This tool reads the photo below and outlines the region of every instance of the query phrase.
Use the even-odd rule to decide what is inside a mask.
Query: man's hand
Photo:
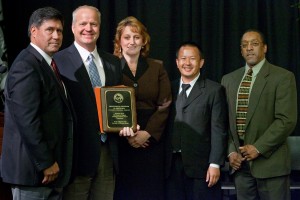
[[[236,152],[232,152],[229,156],[229,163],[231,167],[235,170],[238,170],[241,166],[242,162],[246,159],[244,158],[243,158],[241,154],[239,154]]]
[[[208,187],[211,187],[216,184],[220,177],[220,170],[221,169],[210,166],[207,171],[206,180],[207,183],[208,181]]]
[[[239,149],[244,158],[248,161],[249,161],[253,160],[259,156],[259,153],[255,146],[251,145],[244,145],[246,146],[239,147]]]
[[[131,146],[135,148],[139,148],[140,147],[145,148],[149,146],[149,141],[148,139],[152,136],[146,131],[137,131],[135,136],[131,137],[127,137],[128,141]]]
[[[58,176],[58,174],[60,170],[58,165],[56,161],[53,165],[43,171],[44,175],[43,181],[42,182],[43,184],[47,184],[55,180]]]

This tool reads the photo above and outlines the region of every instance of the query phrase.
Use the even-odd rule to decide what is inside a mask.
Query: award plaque
[[[129,127],[136,131],[137,124],[136,119],[136,114],[135,93],[133,87],[119,86],[113,86],[111,87],[98,87],[94,88],[96,98],[100,130],[101,133],[110,132],[118,132],[125,127]]]

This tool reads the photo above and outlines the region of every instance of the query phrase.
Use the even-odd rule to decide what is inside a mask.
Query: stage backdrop
[[[29,15],[36,9],[45,6],[53,6],[60,10],[65,16],[64,37],[63,48],[71,44],[73,40],[71,29],[71,15],[73,10],[80,5],[86,4],[96,6],[102,13],[101,35],[98,45],[103,49],[109,52],[113,51],[113,40],[117,23],[122,19],[131,15],[136,17],[145,24],[151,36],[151,48],[150,57],[163,60],[171,80],[179,76],[175,62],[175,50],[180,43],[187,40],[193,40],[200,44],[205,55],[205,65],[203,71],[207,77],[219,82],[223,75],[236,69],[244,64],[240,51],[240,39],[244,30],[251,28],[257,28],[265,34],[268,47],[267,59],[272,63],[283,67],[294,72],[297,79],[298,95],[300,90],[300,16],[298,8],[292,6],[300,0],[183,0],[61,0],[2,0],[4,16],[4,30],[10,64],[20,50],[28,45],[27,28]],[[294,134],[300,135],[299,122]]]

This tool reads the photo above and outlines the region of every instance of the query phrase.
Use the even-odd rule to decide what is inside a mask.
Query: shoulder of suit
[[[73,55],[77,52],[78,55],[79,53],[77,49],[74,44],[70,45],[69,47],[62,49],[54,54],[54,57],[63,56],[65,54],[69,53]]]
[[[162,66],[163,65],[163,61],[161,60],[150,58],[148,58],[146,59],[149,66],[153,65],[157,65]]]
[[[202,81],[204,81],[206,85],[207,86],[211,88],[217,88],[222,87],[220,83],[206,78]]]
[[[292,72],[287,69],[283,67],[278,66],[270,63],[267,63],[271,70],[271,72],[274,71],[272,72],[276,72],[280,74],[290,73],[294,73]]]
[[[222,79],[230,78],[231,80],[231,78],[239,75],[244,73],[245,67],[241,67],[237,69],[224,75]]]
[[[118,57],[112,54],[105,51],[99,50],[100,49],[97,50],[100,57],[105,60],[105,59],[117,61],[119,62],[120,60]]]

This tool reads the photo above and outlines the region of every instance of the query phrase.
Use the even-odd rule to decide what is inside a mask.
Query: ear
[[[264,48],[264,52],[266,55],[267,51],[267,45],[265,43]]]
[[[177,68],[179,68],[179,61],[180,60],[176,59]]]
[[[30,32],[32,37],[35,37],[36,36],[37,28],[38,27],[32,26],[31,25]]]
[[[74,35],[74,25],[71,26],[72,32]]]
[[[204,58],[203,60],[202,58],[200,61],[200,70],[202,68],[205,62]]]

